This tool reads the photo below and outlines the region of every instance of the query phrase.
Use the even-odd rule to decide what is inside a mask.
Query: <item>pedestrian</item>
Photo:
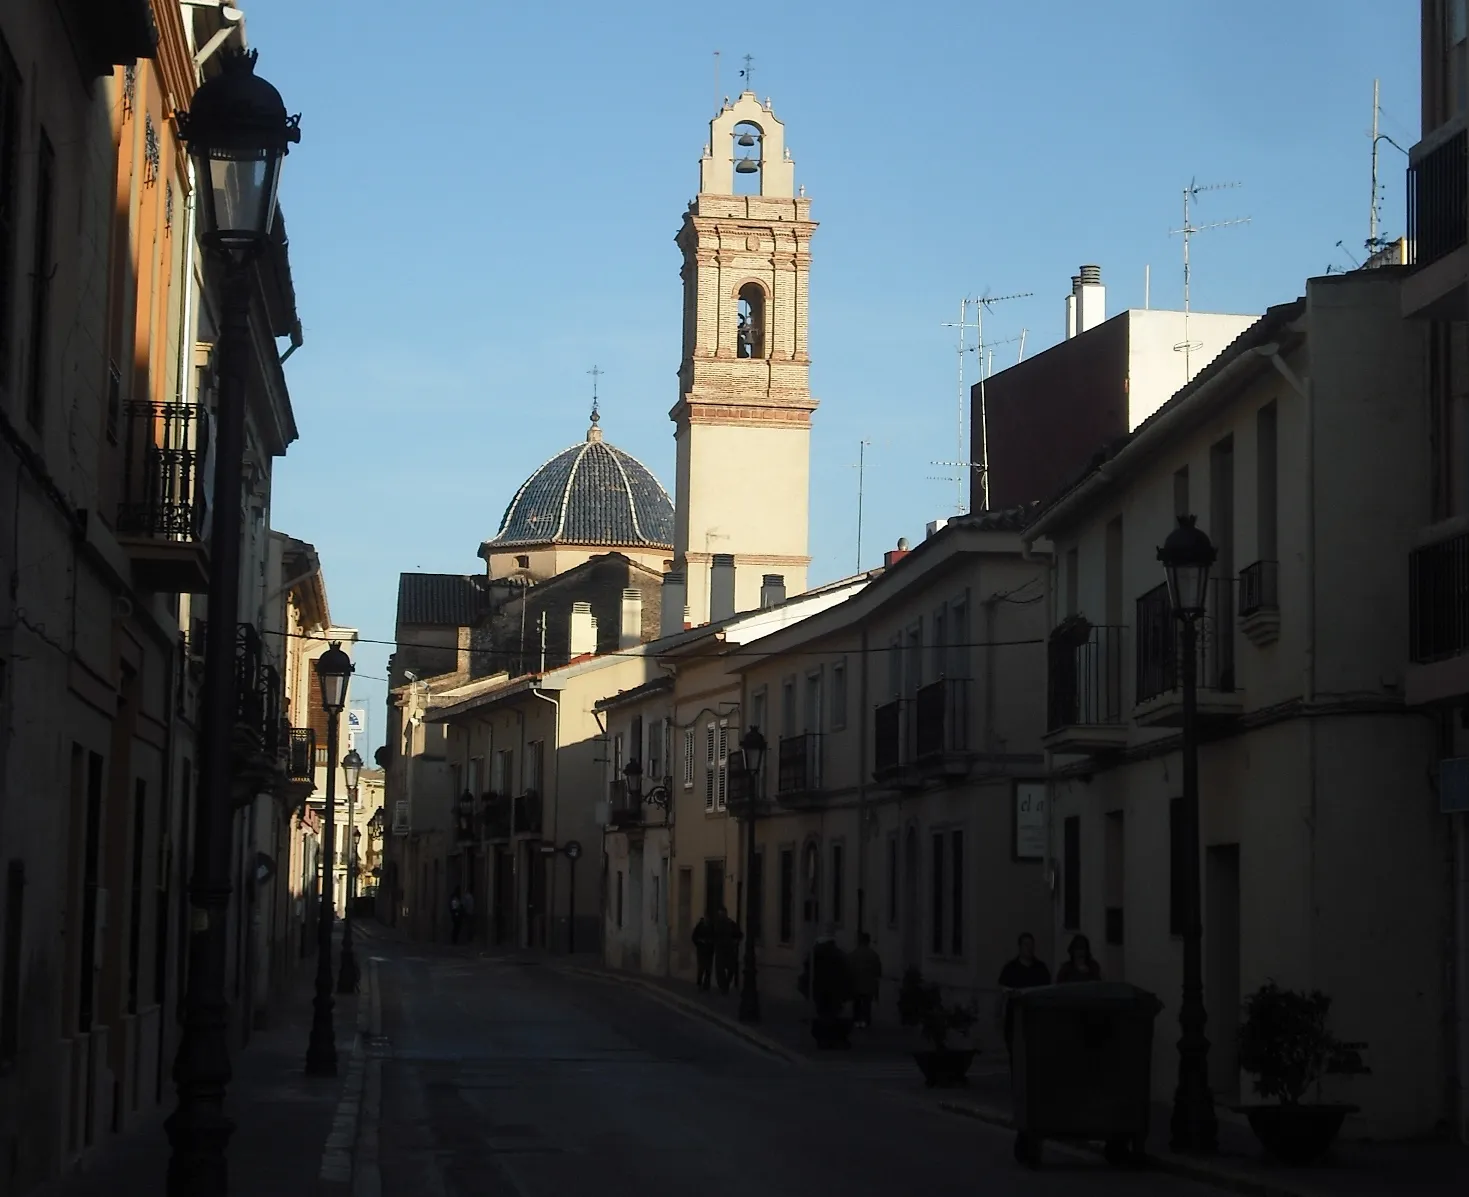
[[[703,916],[699,920],[693,930],[691,938],[695,949],[697,966],[696,986],[702,991],[709,991],[714,961],[715,943],[711,920],[708,916]]]
[[[810,987],[816,1011],[812,1031],[819,1047],[850,1046],[842,1029],[840,1016],[843,1008],[852,995],[852,975],[847,956],[837,944],[833,930],[825,928],[819,936],[811,954]]]
[[[1006,963],[998,977],[999,995],[999,1017],[1003,1027],[1003,1037],[1013,1065],[1014,994],[1025,989],[1050,985],[1052,980],[1049,968],[1037,956],[1035,938],[1030,932],[1024,932],[1017,938],[1018,955]]]
[[[722,994],[727,994],[735,980],[738,969],[738,950],[743,934],[737,922],[729,916],[727,910],[721,907],[717,912],[713,924],[714,968],[716,981]]]
[[[463,910],[460,887],[455,887],[450,898],[450,918],[451,944],[458,944],[463,920]]]
[[[1088,938],[1084,935],[1078,934],[1072,940],[1068,948],[1068,958],[1058,969],[1056,980],[1058,984],[1101,980],[1100,967],[1092,956]]]
[[[882,976],[882,964],[878,954],[871,944],[871,935],[866,932],[859,932],[857,949],[848,955],[848,963],[852,977],[854,1026],[861,1028],[870,1027],[873,1005],[879,993]]]
[[[474,938],[475,899],[472,889],[466,889],[461,896],[461,910],[462,924],[465,941],[472,943]]]

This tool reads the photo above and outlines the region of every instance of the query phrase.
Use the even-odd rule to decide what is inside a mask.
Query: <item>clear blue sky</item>
[[[931,462],[956,459],[956,351],[951,322],[964,295],[1035,293],[992,309],[986,340],[1027,334],[1026,356],[1059,340],[1069,278],[1083,261],[1101,265],[1111,312],[1142,305],[1144,268],[1151,264],[1153,307],[1181,304],[1180,190],[1189,182],[1242,181],[1242,189],[1205,196],[1198,221],[1251,216],[1251,224],[1201,235],[1193,244],[1195,310],[1254,312],[1302,293],[1304,278],[1360,259],[1367,232],[1372,79],[1382,79],[1383,130],[1406,148],[1417,139],[1418,6],[1401,0],[1239,0],[1223,5],[1158,0],[789,4],[770,22],[739,6],[371,0],[243,0],[260,70],[302,116],[303,139],[289,158],[282,193],[306,343],[287,366],[301,436],[277,471],[273,524],[321,550],[334,619],[391,641],[399,571],[478,572],[475,552],[528,472],[586,431],[592,364],[599,364],[606,435],[673,486],[672,407],[680,347],[679,228],[715,104],[714,50],[722,51],[721,94],[737,94],[739,59],[752,53],[756,93],[771,96],[820,227],[812,249],[812,389],[821,402],[812,439],[812,582],[854,569],[857,442],[869,438],[863,563],[953,508],[954,487]],[[377,744],[387,647],[363,645],[352,706],[368,700]],[[1403,156],[1383,146],[1385,231],[1403,231]],[[1014,343],[996,348],[996,363],[1013,360]]]

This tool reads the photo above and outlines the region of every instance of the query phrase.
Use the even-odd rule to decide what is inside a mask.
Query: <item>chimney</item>
[[[457,633],[456,672],[463,674],[473,675],[473,630],[469,627],[459,627]]]
[[[930,539],[945,528],[949,521],[947,518],[939,518],[928,523],[926,527],[926,535],[925,539]]]
[[[1071,276],[1071,292],[1066,299],[1066,339],[1072,339],[1077,334],[1078,295],[1080,288],[1080,276]]]
[[[786,598],[785,580],[783,575],[775,574],[765,574],[763,578],[760,596],[760,605],[762,609],[769,608],[784,602]]]
[[[714,554],[712,559],[710,581],[710,598],[709,617],[711,622],[731,618],[736,612],[735,591],[735,563],[733,554]]]
[[[886,552],[884,556],[884,567],[889,568],[908,555],[909,551],[907,538],[899,538],[896,549]]]
[[[572,606],[569,639],[569,656],[572,658],[595,653],[597,649],[597,623],[589,602],[575,602]]]
[[[683,631],[686,623],[686,579],[684,573],[670,571],[663,574],[660,613],[660,637],[667,637]]]
[[[642,642],[642,594],[638,589],[628,588],[622,591],[619,648],[623,650],[634,647]]]
[[[1106,320],[1105,305],[1105,288],[1102,283],[1100,267],[1096,265],[1082,265],[1080,269],[1076,291],[1076,309],[1075,328],[1077,334],[1084,333]]]

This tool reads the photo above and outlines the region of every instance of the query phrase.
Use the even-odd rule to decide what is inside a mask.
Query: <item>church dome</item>
[[[484,546],[490,550],[548,544],[672,548],[674,511],[670,497],[651,472],[637,459],[604,441],[595,406],[585,442],[565,449],[538,468],[518,490],[506,509],[497,534]]]

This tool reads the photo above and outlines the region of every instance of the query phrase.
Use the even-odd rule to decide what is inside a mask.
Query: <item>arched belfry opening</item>
[[[762,359],[766,357],[766,301],[764,288],[758,282],[747,282],[739,288],[737,308],[737,356],[741,358]]]
[[[762,195],[763,130],[753,122],[743,121],[736,124],[732,131],[734,170],[734,193],[738,195]]]

